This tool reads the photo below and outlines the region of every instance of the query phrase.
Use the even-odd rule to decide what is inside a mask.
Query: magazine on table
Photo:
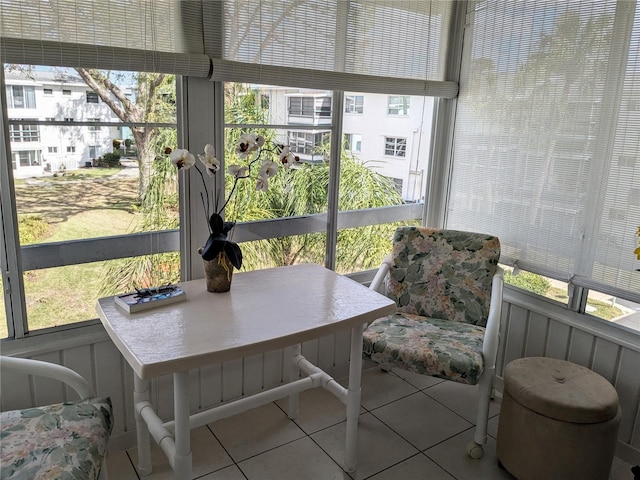
[[[118,295],[114,297],[115,304],[128,313],[133,313],[174,303],[186,300],[186,293],[177,285],[168,284],[168,285],[147,288],[123,294]]]

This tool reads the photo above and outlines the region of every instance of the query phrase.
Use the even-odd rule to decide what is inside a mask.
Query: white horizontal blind
[[[516,263],[522,268],[640,302],[640,265],[633,254],[640,217],[640,19],[635,1],[593,0],[507,2],[495,0],[469,3],[453,150],[452,181],[446,224],[450,228],[476,230],[500,236],[504,262]]]
[[[176,0],[33,0],[0,0],[0,52],[3,62],[10,63],[158,72],[208,76],[210,68],[209,58],[203,54],[201,11],[198,1],[182,3]]]
[[[453,2],[401,0],[229,0],[222,2],[203,2],[204,14],[205,53],[214,59],[213,79],[244,81],[249,74],[255,83],[367,92],[378,92],[453,97],[457,94],[457,83],[444,84],[444,67]]]

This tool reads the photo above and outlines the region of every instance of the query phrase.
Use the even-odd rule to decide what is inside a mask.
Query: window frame
[[[406,153],[407,143],[407,139],[403,137],[396,137],[384,136],[384,156],[403,159],[407,158]]]
[[[344,112],[348,114],[364,114],[364,95],[345,95],[345,103]]]
[[[387,98],[387,115],[394,116],[408,116],[410,112],[410,96],[404,95],[389,95]],[[400,99],[400,101],[392,102],[393,99]]]

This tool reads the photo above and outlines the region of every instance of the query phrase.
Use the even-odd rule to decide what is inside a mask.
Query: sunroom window
[[[499,236],[502,244],[502,261],[518,269],[548,278],[552,286],[566,290],[558,295],[569,299],[568,308],[612,321],[625,313],[621,311],[599,314],[594,302],[610,303],[613,307],[640,303],[640,263],[633,252],[639,242],[640,211],[637,200],[637,186],[640,179],[640,165],[637,161],[640,132],[640,118],[629,111],[628,104],[640,100],[640,11],[633,2],[610,1],[569,3],[499,2],[470,3],[467,16],[469,48],[464,51],[453,144],[452,177],[446,224],[451,228],[490,232]],[[527,27],[514,34],[512,19]],[[507,56],[499,45],[511,45]],[[538,18],[550,19],[538,28]]]
[[[146,240],[148,256],[121,255],[123,251],[133,251],[131,245],[144,240],[129,237],[144,232],[178,228],[177,199],[177,179],[174,170],[156,161],[145,174],[145,191],[141,190],[139,159],[136,148],[128,158],[115,146],[131,142],[134,146],[132,124],[123,123],[105,103],[95,104],[88,99],[95,98],[82,88],[73,89],[68,96],[59,88],[52,88],[52,102],[42,102],[38,111],[43,121],[14,118],[10,109],[8,120],[20,244],[22,248],[24,294],[27,323],[23,326],[10,325],[12,331],[36,331],[95,318],[94,304],[98,297],[158,282],[179,281],[179,253],[162,254],[157,242]],[[164,121],[134,125],[138,131],[147,131],[146,148],[160,159],[165,145],[176,143],[175,104],[160,96],[154,101],[163,103]],[[37,82],[40,75],[50,79],[50,72],[43,68],[23,67],[7,73],[14,82]],[[125,90],[138,81],[144,86],[149,74],[137,78],[136,73],[110,72],[119,89]],[[175,83],[172,75],[157,88],[175,99]],[[66,83],[85,84],[79,74],[71,69],[63,70]],[[112,258],[98,261],[92,251],[97,248],[109,252]],[[74,119],[53,120],[59,111],[74,112]],[[9,336],[7,321],[0,323],[0,339]],[[90,239],[98,239],[105,244],[101,247],[91,246]],[[152,193],[156,185],[163,185],[162,190]],[[30,86],[24,85],[21,91],[30,91]],[[24,150],[25,141],[31,147]],[[0,302],[4,311],[4,297]]]

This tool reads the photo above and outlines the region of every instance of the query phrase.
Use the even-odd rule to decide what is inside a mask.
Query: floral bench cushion
[[[376,320],[364,331],[363,354],[384,367],[399,367],[416,373],[438,377],[466,384],[477,384],[484,368],[482,349],[485,329],[475,325],[402,313],[397,313]]]
[[[391,268],[386,283],[387,295],[396,302],[399,311],[434,318],[439,318],[485,326],[487,321],[493,277],[496,272],[500,251],[499,238],[489,235],[451,230],[441,230],[422,227],[401,227],[396,230],[393,241],[392,260]]]
[[[107,443],[112,427],[112,406],[109,398],[95,398],[74,402],[69,402],[27,409],[2,412],[0,417],[1,425],[0,441],[2,445],[0,479],[79,480],[98,478],[107,448]]]

